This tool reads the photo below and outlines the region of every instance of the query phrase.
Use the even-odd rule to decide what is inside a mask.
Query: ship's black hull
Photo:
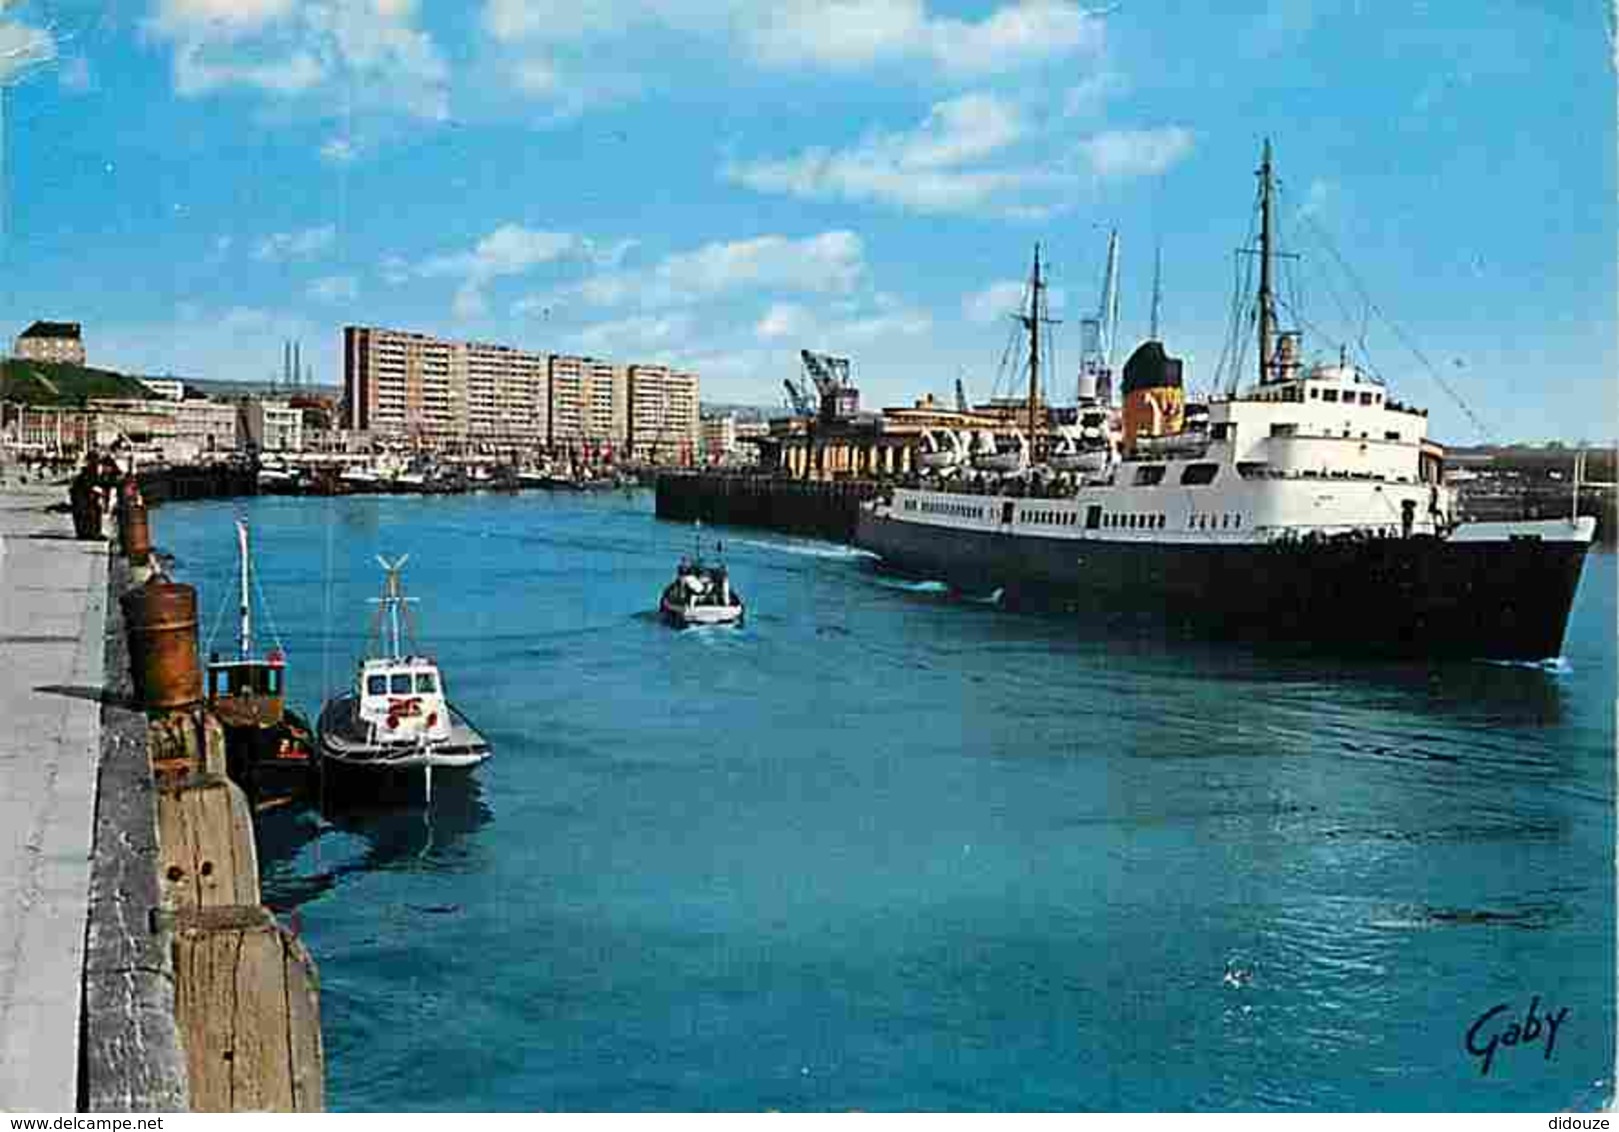
[[[856,543],[879,556],[885,568],[979,594],[1001,589],[1003,605],[1061,610],[1209,637],[1391,657],[1469,657],[1510,660],[1538,660],[1558,656],[1587,548],[1585,543],[1531,540],[1459,541],[1429,537],[1356,539],[1220,545],[1060,539],[957,530],[899,521],[861,511]]]

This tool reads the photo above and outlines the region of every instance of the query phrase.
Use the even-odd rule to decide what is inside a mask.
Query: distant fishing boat
[[[290,800],[307,792],[312,780],[313,737],[307,721],[285,704],[286,658],[279,642],[261,657],[255,650],[252,597],[252,572],[247,522],[239,518],[236,522],[239,553],[239,625],[236,657],[227,660],[212,652],[206,669],[208,702],[226,730],[228,766],[232,775],[259,804]]]
[[[664,590],[660,598],[659,613],[666,622],[680,628],[741,623],[745,615],[745,607],[741,596],[730,584],[728,571],[723,562],[711,564],[702,561],[700,539],[697,551],[691,559],[683,557],[677,567],[675,578]]]
[[[380,776],[390,772],[421,772],[429,800],[434,770],[465,771],[486,761],[493,751],[489,743],[449,701],[441,672],[434,658],[404,647],[402,629],[412,599],[404,596],[399,575],[408,555],[391,563],[379,557],[386,578],[372,629],[367,656],[359,662],[353,686],[326,704],[319,718],[317,748],[323,771],[354,771],[361,775]]]

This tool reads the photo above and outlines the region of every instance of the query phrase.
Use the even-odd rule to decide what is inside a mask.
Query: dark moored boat
[[[313,788],[313,737],[307,721],[285,704],[286,660],[279,644],[260,657],[254,645],[251,593],[251,567],[246,520],[238,519],[240,613],[237,656],[227,660],[212,652],[207,667],[207,701],[225,729],[228,771],[258,805],[272,805],[311,795]]]

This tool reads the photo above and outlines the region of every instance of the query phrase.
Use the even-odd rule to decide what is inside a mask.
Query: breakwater
[[[148,506],[175,501],[258,495],[256,472],[252,467],[244,465],[204,465],[200,466],[166,466],[142,470],[137,477],[142,497]]]
[[[655,511],[658,518],[680,522],[703,522],[764,528],[847,543],[854,537],[860,503],[875,496],[882,486],[876,479],[809,481],[767,476],[684,473],[660,473],[655,483]]]

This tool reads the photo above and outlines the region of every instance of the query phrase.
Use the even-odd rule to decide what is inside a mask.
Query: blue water
[[[498,748],[467,788],[441,791],[431,812],[340,813],[325,821],[280,814],[262,830],[267,899],[297,925],[319,962],[331,1108],[352,1110],[1163,1109],[1553,1109],[1592,1107],[1609,1095],[1615,1044],[1614,799],[1615,559],[1590,558],[1560,664],[1371,665],[1104,637],[877,575],[857,551],[757,532],[722,531],[733,576],[751,607],[745,628],[675,632],[648,616],[692,532],[655,521],[645,495],[249,500],[263,591],[292,663],[292,696],[309,710],[349,677],[382,575],[372,556],[405,553],[423,641],[444,663],[450,691]],[[199,502],[156,511],[155,538],[199,591],[206,621],[230,598],[235,504]],[[1538,995],[1538,1016],[1568,1006],[1556,1042],[1497,1046],[1488,1076],[1462,1043],[1476,1017],[1504,1002],[1520,1017]],[[1502,1013],[1474,1041],[1506,1029]]]

